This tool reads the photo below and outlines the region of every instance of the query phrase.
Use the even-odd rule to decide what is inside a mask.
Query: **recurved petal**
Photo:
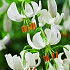
[[[13,2],[10,6],[7,12],[9,18],[14,21],[19,22],[20,22],[24,19],[22,18],[26,18],[22,15],[20,15],[17,9],[15,2]]]
[[[8,33],[1,41],[0,39],[0,44],[6,44],[10,39],[10,35]]]
[[[27,39],[28,43],[31,47],[37,49],[41,49],[37,47],[36,47],[31,40],[30,37],[29,32],[27,35]]]
[[[2,12],[6,11],[7,7],[8,9],[9,4],[4,1],[6,0],[1,0],[3,1],[3,5],[0,9],[0,13],[4,13]]]
[[[58,12],[56,16],[54,19],[54,24],[58,25],[61,21],[64,16],[64,13],[61,14],[61,16]]]
[[[25,54],[26,63],[26,67],[31,67],[31,68],[35,67],[35,63],[36,65],[35,60],[35,59],[32,53],[29,52]]]
[[[23,70],[23,68],[21,64],[22,62],[21,63],[21,58],[18,56],[13,56],[13,60],[14,70]]]
[[[8,64],[11,69],[14,69],[13,58],[11,54],[6,54],[5,57]]]
[[[57,5],[55,1],[56,0],[48,0],[48,9],[52,17],[56,17],[57,11]]]
[[[29,5],[31,4],[25,3],[25,13],[27,17],[32,17],[33,13],[32,7]]]
[[[49,29],[45,29],[45,33],[47,38],[47,46],[50,42],[51,38],[51,30]]]
[[[36,33],[33,37],[33,40],[32,40],[34,44],[36,47],[41,49],[45,47],[46,44],[45,43],[42,38],[40,34],[42,33],[40,32]]]
[[[69,51],[64,48],[63,49],[67,58],[70,58],[70,45],[65,45],[65,47],[69,49]]]

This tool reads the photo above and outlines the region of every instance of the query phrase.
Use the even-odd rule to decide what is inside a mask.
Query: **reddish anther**
[[[26,26],[22,26],[22,30],[25,34],[26,30]]]
[[[34,21],[33,26],[34,24],[34,29],[36,29],[36,25]]]
[[[52,57],[54,60],[54,53],[52,53]]]
[[[48,55],[46,55],[46,61],[48,61]]]
[[[58,52],[56,50],[56,58],[58,58]]]
[[[43,56],[44,61],[46,62],[46,58],[47,57]]]
[[[27,30],[29,33],[29,26],[27,24],[26,28],[27,26]]]

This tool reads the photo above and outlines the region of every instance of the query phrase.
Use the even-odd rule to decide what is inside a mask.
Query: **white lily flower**
[[[61,31],[63,30],[63,26],[59,25],[56,25],[57,29]]]
[[[61,53],[57,56],[59,57],[54,59],[58,66],[58,70],[64,70],[63,61],[61,58],[61,56],[64,54],[62,53]]]
[[[45,41],[44,43],[43,40],[40,34],[41,34],[41,32],[37,32],[39,33],[36,33],[33,37],[32,41],[31,41],[29,33],[27,35],[27,40],[29,44],[32,48],[39,49],[40,49],[44,48],[46,44],[45,45]]]
[[[64,19],[66,20],[68,18],[69,14],[69,9],[65,3],[63,7]]]
[[[0,41],[0,50],[5,49],[5,44],[7,44],[10,39],[10,35],[8,34],[1,40]]]
[[[64,29],[70,32],[70,15],[67,20],[64,21],[63,25]]]
[[[13,58],[11,54],[6,54],[5,56],[8,64],[11,69],[16,70],[26,70],[30,68],[36,67],[40,64],[41,60],[39,56],[39,53],[35,53],[33,54],[29,52],[28,51],[25,55],[26,64],[27,65],[23,66],[23,59],[24,51],[23,51],[19,54],[21,55],[21,59],[20,56],[14,55]],[[38,60],[38,63],[36,65],[36,61],[34,60]],[[35,57],[36,54],[37,57]]]
[[[47,23],[48,24],[54,24],[58,25],[61,21],[64,15],[62,12],[61,16],[58,12],[56,15],[57,16],[53,18],[50,14],[49,11],[48,13],[46,9],[42,9],[44,10],[41,10],[41,13],[39,17],[38,16],[39,26],[43,27],[41,26],[43,26]]]
[[[0,13],[2,13],[8,8],[9,4],[4,1],[6,0],[2,0],[3,4],[3,5],[0,9]]]
[[[3,23],[3,27],[4,31],[9,32],[10,31],[12,26],[12,21],[7,17],[9,16],[5,15]]]
[[[32,9],[31,5],[27,3],[25,3],[25,14],[19,14],[19,13],[16,6],[15,2],[12,3],[9,8],[7,12],[9,18],[14,21],[19,22],[23,21],[23,18],[27,18],[28,16],[28,18],[32,17],[36,17],[34,16],[37,15],[41,9],[41,1],[39,1],[39,7],[37,3],[32,1],[31,3],[34,9],[34,12]]]
[[[50,42],[51,45],[55,45],[56,44],[60,41],[61,37],[61,35],[59,31],[56,27],[55,25],[51,25],[51,29],[45,29],[45,33],[47,37],[47,46]]]
[[[56,17],[57,11],[57,5],[55,1],[56,0],[48,0],[48,9],[52,17]]]

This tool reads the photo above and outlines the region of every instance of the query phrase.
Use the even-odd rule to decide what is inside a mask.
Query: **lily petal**
[[[23,14],[23,16],[19,14],[19,13],[16,6],[15,2],[13,2],[10,6],[7,12],[9,18],[12,20],[18,22],[20,22],[24,19],[22,18],[26,18]]]
[[[0,44],[4,44],[5,45],[10,39],[10,35],[8,33],[1,41],[0,39]]]
[[[39,32],[34,35],[32,40],[35,46],[41,49],[45,47],[46,44],[45,43],[42,38],[40,34],[42,33],[40,32]]]
[[[5,57],[8,64],[11,69],[14,69],[13,60],[13,58],[11,54],[6,54]]]
[[[21,64],[21,58],[17,56],[13,56],[13,58],[14,70],[23,70],[23,68]]]
[[[70,49],[70,45],[65,45],[65,47],[69,49],[69,51],[67,51],[64,47],[63,49],[67,58],[70,58]]]
[[[35,65],[36,64],[35,61],[34,57],[32,53],[29,52],[25,54],[26,64],[27,67],[29,67],[33,68]]]
[[[55,17],[57,13],[57,5],[55,1],[56,0],[48,0],[48,9],[52,17]]]
[[[3,1],[3,5],[0,9],[0,13],[2,13],[8,8],[9,4],[4,1],[6,0],[1,0]]]
[[[58,12],[56,16],[54,19],[54,24],[58,25],[61,21],[64,16],[64,13],[61,14],[61,16]]]
[[[51,38],[51,30],[49,29],[45,29],[45,33],[47,37],[47,46],[50,42]]]
[[[33,13],[32,7],[29,5],[31,4],[25,3],[25,10],[26,12],[25,13],[27,17],[32,17]]]

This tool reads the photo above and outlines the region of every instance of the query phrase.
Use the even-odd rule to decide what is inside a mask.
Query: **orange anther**
[[[48,61],[48,55],[46,55],[46,61]]]
[[[49,62],[50,61],[50,57],[48,57]]]
[[[22,30],[25,34],[26,30],[26,26],[22,26]]]
[[[43,56],[44,61],[46,62],[46,58],[47,57]]]
[[[56,50],[56,58],[58,58],[58,52]]]
[[[29,33],[29,26],[27,24],[26,28],[27,26],[27,30]]]
[[[52,53],[52,57],[54,60],[54,53]]]
[[[33,28],[36,29],[36,25],[34,21],[33,26]]]
[[[32,30],[32,22],[30,25],[30,30]]]

